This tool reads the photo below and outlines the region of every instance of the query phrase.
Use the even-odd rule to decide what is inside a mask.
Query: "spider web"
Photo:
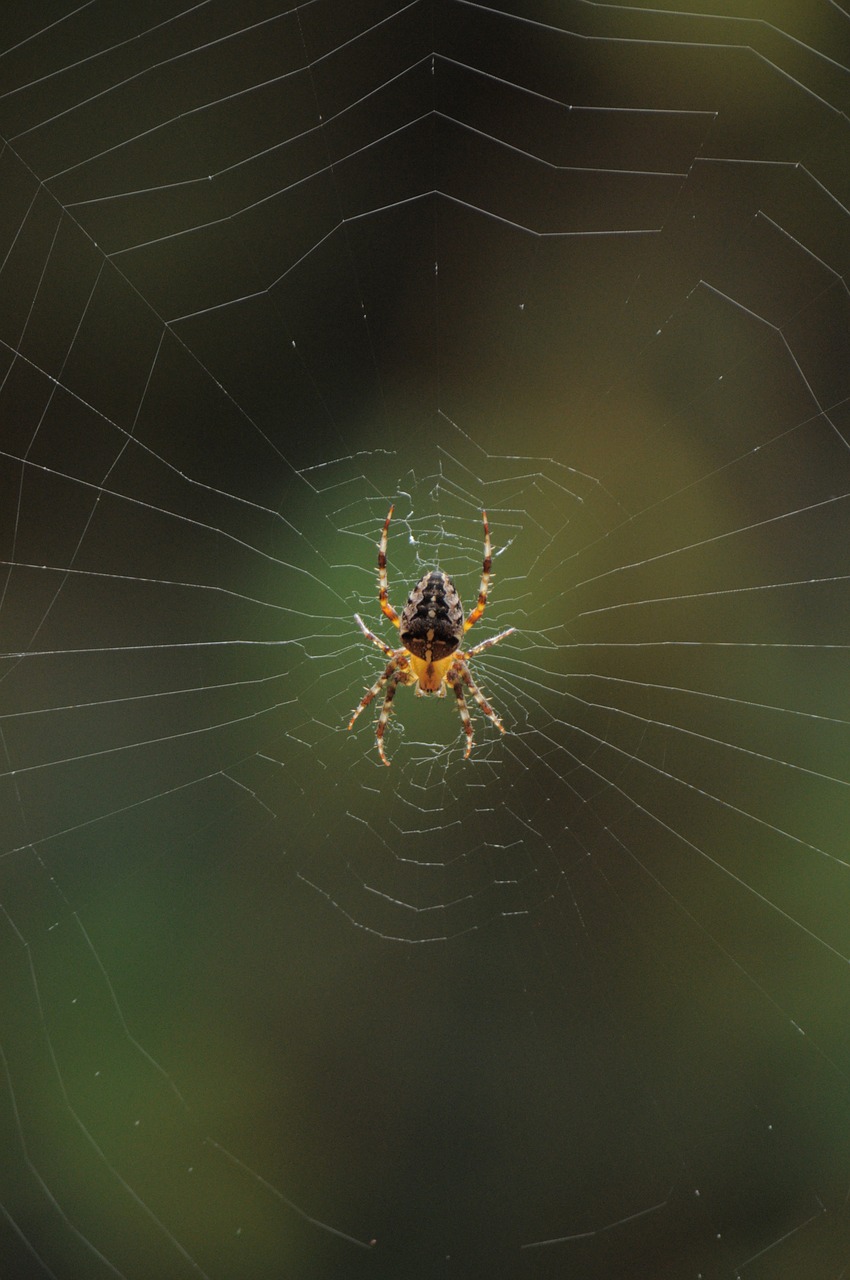
[[[848,13],[837,3],[730,3],[705,11],[529,0],[492,6],[461,0],[88,4],[8,7],[0,68],[0,456],[2,460],[2,862],[2,1244],[7,1273],[28,1277],[497,1276],[828,1278],[850,1275],[850,945],[848,633]],[[450,572],[469,610],[479,585],[485,507],[495,548],[490,600],[470,642],[513,626],[517,633],[473,660],[473,673],[507,728],[505,737],[472,705],[476,744],[468,762],[454,701],[396,695],[383,768],[373,741],[378,704],[345,727],[383,662],[352,616],[396,643],[377,605],[376,543],[390,503],[389,596],[397,608],[427,568]]]

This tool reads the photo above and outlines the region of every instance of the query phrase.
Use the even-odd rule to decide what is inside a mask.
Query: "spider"
[[[412,590],[400,617],[388,600],[387,553],[388,530],[394,509],[392,505],[382,529],[378,555],[379,603],[384,615],[399,629],[401,648],[393,649],[366,627],[359,615],[354,615],[362,633],[390,659],[383,674],[364,695],[348,723],[349,731],[359,715],[386,685],[386,692],[376,728],[376,742],[381,761],[389,766],[383,744],[383,738],[393,699],[399,684],[415,685],[416,696],[433,695],[445,697],[447,684],[454,692],[466,739],[464,760],[470,756],[473,739],[473,728],[464,694],[465,684],[481,709],[504,734],[504,726],[475,683],[467,666],[468,660],[514,633],[513,626],[465,651],[459,649],[461,638],[483,615],[487,599],[492,559],[487,511],[482,512],[484,527],[484,557],[477,603],[468,618],[464,619],[462,606],[452,578],[437,568],[425,574]]]

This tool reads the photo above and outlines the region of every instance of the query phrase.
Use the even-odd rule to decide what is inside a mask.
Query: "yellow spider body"
[[[423,659],[410,655],[409,662],[411,671],[417,686],[415,691],[418,696],[425,694],[434,693],[438,696],[445,696],[447,676],[455,657],[448,657],[435,662],[428,662]]]
[[[383,613],[400,631],[401,648],[393,649],[369,630],[359,616],[355,617],[362,631],[390,660],[382,676],[366,693],[347,724],[350,730],[361,711],[387,686],[376,729],[376,741],[381,760],[388,765],[383,745],[383,736],[395,693],[399,684],[414,685],[417,696],[429,695],[444,696],[448,685],[454,690],[466,738],[465,759],[471,754],[473,729],[463,690],[465,684],[481,709],[504,734],[502,723],[472,679],[467,663],[470,658],[491,647],[514,632],[513,627],[463,652],[459,647],[463,636],[481,617],[486,606],[492,559],[487,513],[483,512],[485,543],[481,582],[476,606],[466,620],[453,580],[441,570],[435,569],[424,575],[412,590],[400,616],[389,603],[386,567],[388,531],[393,512],[392,506],[383,527],[378,553],[379,601]]]

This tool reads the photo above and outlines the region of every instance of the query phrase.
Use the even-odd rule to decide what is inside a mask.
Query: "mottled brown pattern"
[[[400,637],[402,644],[408,651],[427,662],[438,662],[454,653],[459,646],[463,633],[463,612],[458,593],[450,577],[440,570],[434,570],[423,577],[411,592],[401,616]]]

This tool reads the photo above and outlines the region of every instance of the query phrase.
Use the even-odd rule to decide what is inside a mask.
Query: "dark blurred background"
[[[463,0],[147,3],[7,4],[0,28],[0,528],[2,540],[0,711],[1,1275],[43,1277],[531,1277],[839,1280],[850,1259],[848,772],[848,16],[834,3],[740,1],[701,12],[537,0],[484,6]],[[452,574],[469,608],[479,584],[485,507],[496,553],[490,605],[469,640],[518,629],[472,666],[507,727],[504,738],[478,712],[469,762],[454,705],[398,693],[381,766],[370,707],[346,733],[350,711],[383,667],[352,615],[395,643],[377,605],[376,542],[391,502],[390,598],[396,604],[433,564]]]

